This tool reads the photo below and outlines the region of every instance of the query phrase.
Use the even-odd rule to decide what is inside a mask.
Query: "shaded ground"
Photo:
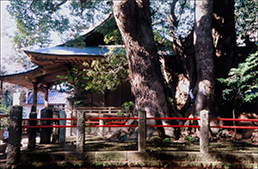
[[[207,167],[201,166],[202,165],[206,165],[206,162],[199,162],[203,159],[199,155],[199,142],[186,140],[182,141],[171,141],[167,139],[162,140],[158,138],[154,138],[151,142],[147,142],[147,153],[143,156],[150,156],[149,159],[155,158],[151,161],[157,162],[155,160],[159,161],[159,167],[153,167],[158,168],[163,167],[170,164],[171,159],[176,161],[171,163],[171,166],[178,165],[174,168],[189,168],[194,169],[205,168],[213,168],[218,165],[218,168],[245,168],[242,166],[238,167],[234,166],[229,167],[231,162],[234,163],[236,162],[242,164],[251,162],[243,158],[248,156],[253,157],[258,155],[258,146],[247,141],[245,142],[239,142],[226,140],[219,142],[210,142],[210,153],[216,156],[215,162],[213,161],[207,161]],[[76,147],[76,137],[67,138],[66,146],[62,147],[58,144],[37,144],[36,150],[30,151],[23,145],[21,153],[23,165],[19,166],[23,168],[28,165],[38,168],[46,167],[45,165],[50,161],[55,161],[55,163],[49,163],[49,168],[60,168],[60,165],[64,165],[64,158],[67,163],[65,168],[70,168],[70,166],[74,166],[76,168],[83,168],[84,162],[70,162],[68,159],[72,158],[74,161],[76,155],[75,151]],[[116,161],[111,162],[110,165],[122,165],[119,169],[128,168],[128,160],[126,165],[123,164],[124,159],[119,160],[120,157],[123,158],[121,154],[129,153],[124,157],[129,157],[129,154],[133,153],[137,155],[136,160],[141,156],[137,152],[138,146],[137,141],[111,142],[103,137],[91,136],[87,136],[85,145],[87,157],[94,155],[93,159],[97,161],[92,161],[90,165],[95,164],[94,168],[98,168],[98,165],[109,165],[109,160],[110,156],[114,156]],[[6,156],[5,152],[4,154],[0,154],[0,167],[4,165]],[[135,164],[135,169],[141,169],[139,161],[131,164]],[[230,159],[230,163],[227,161],[223,161],[225,155]],[[99,159],[96,154],[102,155],[99,153],[104,153]],[[161,164],[160,159],[165,160],[164,164]],[[242,154],[239,156],[234,156],[234,154]],[[67,154],[67,157],[63,157],[63,154]],[[27,142],[23,142],[25,146]],[[208,166],[212,163],[212,167]],[[252,164],[250,168],[254,168]],[[193,167],[186,167],[190,165]],[[108,153],[109,156],[105,157]],[[169,158],[167,162],[167,158]]]
[[[87,136],[86,139],[86,143],[85,145],[86,151],[137,151],[138,149],[138,145],[137,141],[131,140],[133,141],[117,142],[112,142],[107,140],[103,137],[91,136]],[[199,152],[200,150],[199,142],[197,141],[187,141],[189,140],[181,141],[171,141],[167,139],[162,140],[158,138],[154,139],[151,140],[153,141],[147,142],[147,151],[149,152],[166,151],[182,151],[195,152]],[[221,141],[221,140],[218,142],[211,142],[210,145],[210,151],[211,153],[215,152],[236,153],[258,153],[258,145],[250,143],[249,141],[241,142],[229,140],[225,140]],[[76,140],[72,140],[67,143],[71,149],[75,149],[76,147]]]

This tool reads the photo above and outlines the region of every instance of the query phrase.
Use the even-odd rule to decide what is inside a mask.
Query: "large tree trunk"
[[[133,96],[134,94],[135,102],[134,112],[136,116],[139,110],[145,110],[147,114],[147,117],[163,117],[170,116],[169,112],[168,98],[166,93],[166,89],[164,85],[164,79],[162,75],[161,70],[159,58],[156,47],[154,41],[153,32],[151,24],[151,18],[150,11],[149,0],[126,0],[122,1],[113,1],[114,7],[114,14],[117,25],[121,33],[123,41],[125,45],[126,53],[129,65],[129,75]],[[146,124],[160,124],[160,121],[154,121],[148,120]],[[164,135],[164,130],[160,129],[163,133]]]
[[[212,29],[212,33],[215,50],[215,59],[216,77],[227,77],[228,73],[230,69],[231,68],[238,65],[237,49],[236,40],[235,26],[234,15],[234,0],[216,0],[213,5],[213,12]]]
[[[213,1],[209,0],[205,0],[199,1],[196,0],[195,5],[195,15],[194,38],[194,48],[196,61],[197,75],[197,84],[196,82],[197,92],[195,102],[195,116],[199,116],[201,111],[205,109],[209,111],[210,115],[215,115],[215,106],[214,108],[215,100],[214,88],[215,86],[215,77],[214,58],[212,32],[212,21]]]

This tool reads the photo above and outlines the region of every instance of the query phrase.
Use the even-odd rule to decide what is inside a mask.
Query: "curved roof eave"
[[[2,80],[14,77],[21,76],[25,76],[36,72],[42,69],[41,67],[36,65],[37,66],[34,66],[31,68],[21,71],[5,75],[0,76],[0,80]]]

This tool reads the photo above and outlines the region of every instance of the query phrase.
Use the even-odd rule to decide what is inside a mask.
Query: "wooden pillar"
[[[200,152],[203,153],[208,153],[209,151],[209,111],[205,110],[202,110],[200,113]]]
[[[37,84],[39,83],[35,82],[31,82],[33,83],[33,99],[31,112],[36,112],[37,114],[37,95],[38,89]]]
[[[141,152],[146,152],[146,133],[147,129],[146,122],[146,111],[142,110],[141,109],[138,113],[139,118],[138,131],[138,151]]]
[[[22,113],[23,109],[22,106],[12,106],[10,110],[9,123],[9,136],[7,144],[8,149],[6,161],[8,168],[16,168],[14,167],[18,164],[20,157],[20,149],[21,143],[22,125]]]
[[[48,88],[47,88],[46,92],[44,94],[44,107],[47,108],[49,107],[48,96],[49,95]]]
[[[80,153],[83,153],[85,149],[85,112],[80,110],[81,111],[77,111],[77,132],[76,147],[76,151]]]
[[[0,80],[0,99],[2,99],[3,91],[3,82],[4,81]],[[0,71],[0,73],[1,73],[1,72]]]

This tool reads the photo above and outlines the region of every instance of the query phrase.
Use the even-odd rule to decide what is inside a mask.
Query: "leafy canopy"
[[[246,58],[245,62],[239,64],[237,68],[232,68],[229,73],[229,77],[225,78],[219,78],[218,80],[227,86],[223,91],[223,99],[226,101],[230,101],[235,100],[236,104],[240,104],[241,105],[243,103],[250,102],[255,99],[258,95],[258,51],[255,53],[251,54]]]

